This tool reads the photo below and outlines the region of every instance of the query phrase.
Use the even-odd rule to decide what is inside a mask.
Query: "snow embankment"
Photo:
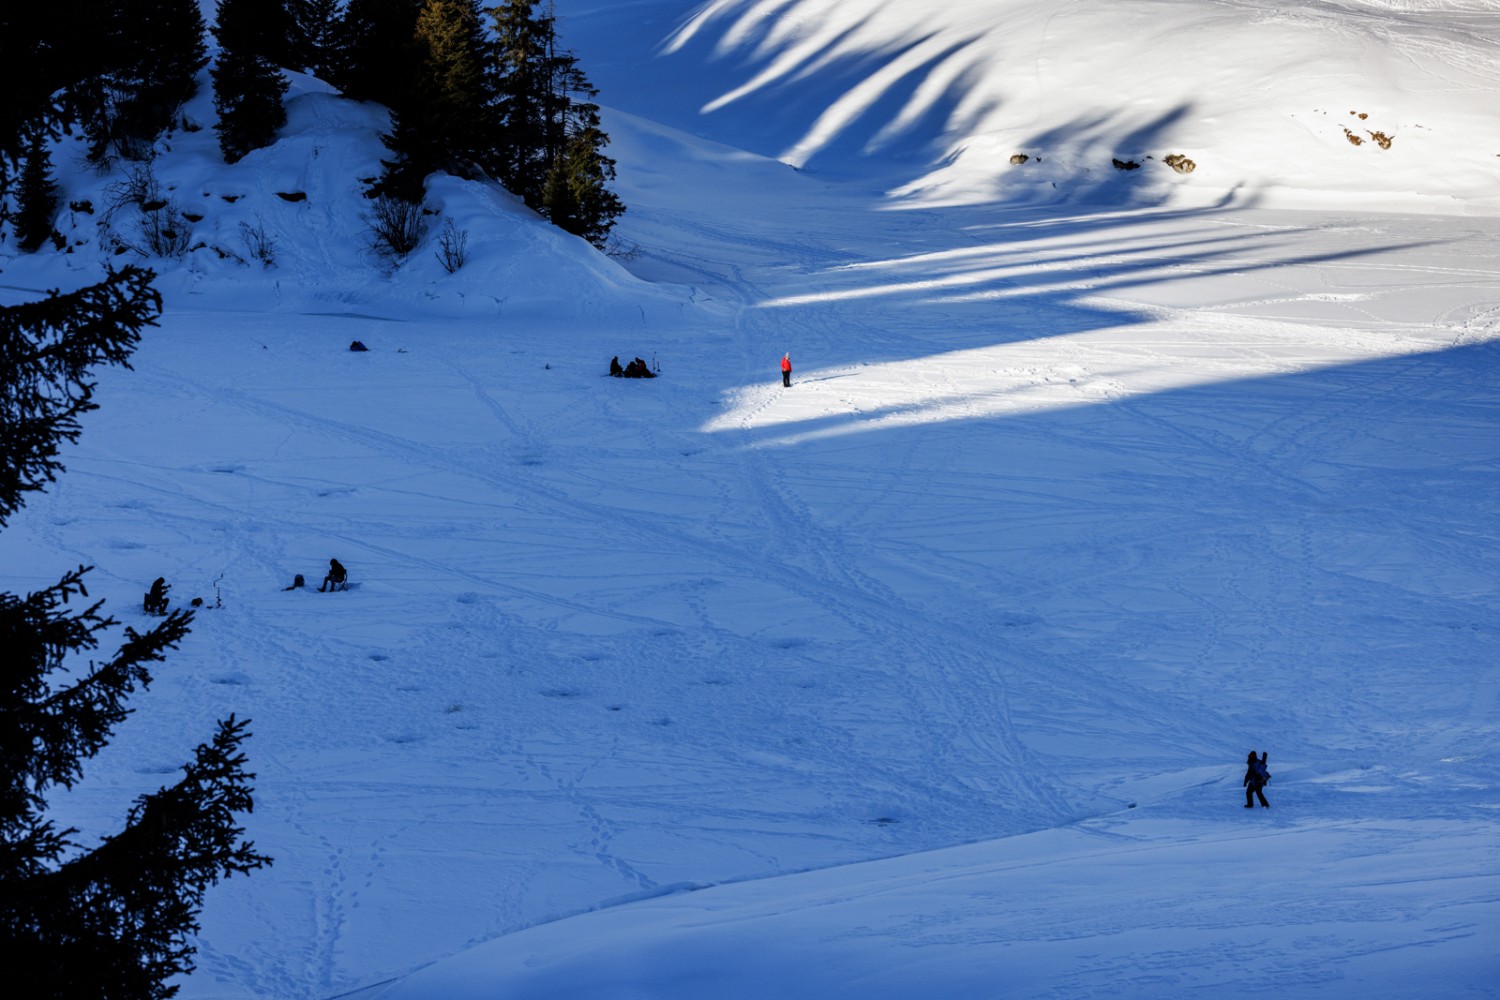
[[[1488,946],[1500,931],[1500,872],[1471,878],[1469,857],[1490,850],[1490,840],[1465,824],[1369,821],[1298,828],[1187,824],[1143,818],[1136,822],[1109,821],[843,868],[673,895],[543,925],[470,950],[375,994],[381,1000],[484,1000],[592,1000],[629,997],[656,1000],[911,1000],[918,997],[1068,996],[1321,998],[1329,996],[1487,996],[1500,970]]]

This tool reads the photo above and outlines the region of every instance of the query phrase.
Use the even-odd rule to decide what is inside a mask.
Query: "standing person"
[[[346,585],[347,573],[345,569],[337,559],[330,559],[330,569],[319,589],[319,593],[338,589]]]
[[[1263,752],[1258,760],[1253,749],[1249,754],[1247,760],[1247,771],[1242,782],[1246,789],[1246,799],[1245,808],[1254,808],[1252,796],[1257,796],[1262,807],[1269,808],[1269,804],[1263,793],[1263,788],[1270,778],[1266,762],[1268,753]]]
[[[781,360],[781,369],[784,387],[790,387],[792,367],[789,356],[789,352],[786,352]]]

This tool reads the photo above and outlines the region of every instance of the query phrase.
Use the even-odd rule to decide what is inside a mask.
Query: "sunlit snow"
[[[282,138],[229,167],[217,155],[206,87],[154,165],[163,188],[194,216],[196,250],[155,267],[167,307],[126,370],[108,370],[66,473],[0,534],[1,588],[39,589],[79,563],[120,621],[140,626],[140,594],[158,574],[208,606],[76,791],[53,804],[87,838],[112,832],[134,797],[167,781],[220,716],[252,717],[256,809],[245,825],[275,866],[210,891],[184,1000],[567,998],[1483,997],[1500,985],[1500,545],[1500,3],[1026,0],[557,0],[564,37],[600,89],[626,213],[609,256],[555,230],[494,185],[434,176],[430,243],[392,274],[367,252],[360,179],[378,172],[385,113],[295,75]],[[20,302],[100,275],[99,214],[68,207],[58,221],[72,252],[0,253],[0,302]],[[64,202],[104,204],[109,187],[64,140],[57,159]],[[1270,809],[1243,809],[1242,763],[1251,747],[1270,752]],[[450,276],[430,245],[445,218],[470,232],[470,261]],[[242,223],[263,223],[280,248],[270,269],[235,261]],[[299,572],[315,585],[331,557],[350,568],[347,594],[283,590]],[[610,357],[656,365],[656,380],[608,379]]]

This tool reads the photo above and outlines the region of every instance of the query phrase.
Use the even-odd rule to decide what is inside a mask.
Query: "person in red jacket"
[[[785,353],[781,361],[781,368],[784,387],[790,387],[791,383],[791,375],[792,367],[788,353]]]

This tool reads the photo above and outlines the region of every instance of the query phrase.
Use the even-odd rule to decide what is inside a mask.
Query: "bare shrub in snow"
[[[123,178],[106,187],[105,218],[109,218],[122,211],[134,208],[144,212],[164,205],[166,201],[150,160],[131,165]]]
[[[453,274],[467,262],[467,248],[468,230],[458,230],[452,220],[448,218],[439,237],[438,249],[435,255],[447,273]]]
[[[371,236],[371,248],[377,256],[393,264],[401,263],[420,245],[425,235],[425,225],[421,205],[390,197],[379,197],[373,202],[372,209],[365,217]]]
[[[622,239],[612,232],[607,240],[604,250],[607,256],[626,262],[638,259],[642,253],[641,247],[636,243]]]
[[[131,165],[124,177],[108,186],[105,195],[105,208],[99,224],[102,244],[118,253],[133,252],[143,257],[179,259],[190,250],[191,224],[174,200],[165,194],[154,174],[151,160]]]
[[[148,211],[143,211],[141,217],[136,226],[141,248],[147,256],[176,259],[184,256],[190,248],[191,226],[174,201],[168,199],[165,203]]]
[[[267,229],[262,219],[257,214],[254,225],[244,221],[239,223],[240,237],[249,257],[260,262],[266,269],[275,265],[278,241]]]

